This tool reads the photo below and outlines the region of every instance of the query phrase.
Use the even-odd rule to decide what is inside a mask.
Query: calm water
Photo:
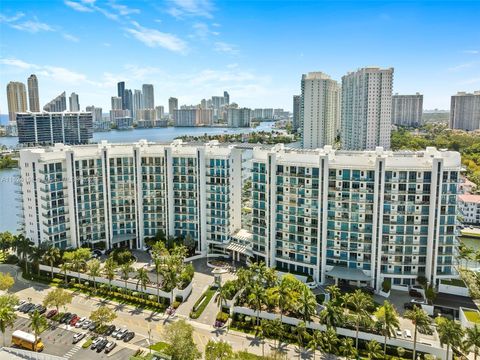
[[[221,134],[247,133],[253,131],[271,131],[274,123],[262,123],[256,129],[246,128],[239,129],[221,128],[178,128],[174,127],[147,129],[138,129],[127,131],[115,131],[94,133],[93,140],[95,142],[106,140],[110,142],[134,142],[143,139],[150,141],[169,141],[179,136],[186,135],[200,136],[206,133],[210,135]],[[16,232],[18,215],[20,212],[19,201],[15,198],[21,196],[14,191],[20,189],[16,184],[18,181],[19,169],[9,169],[7,170],[0,170],[0,231],[7,231]],[[4,145],[10,148],[16,147],[18,143],[18,138],[14,137],[0,137],[0,145]]]

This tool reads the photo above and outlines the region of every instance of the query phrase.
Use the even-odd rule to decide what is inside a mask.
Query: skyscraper
[[[133,111],[133,101],[132,90],[128,89],[125,90],[124,99],[124,105],[125,105],[124,109],[129,110],[131,114]]]
[[[111,110],[122,110],[122,99],[123,98],[119,97],[112,96],[111,99]]]
[[[27,96],[26,91],[25,84],[18,82],[9,82],[7,85],[7,98],[9,115],[9,119],[10,123],[15,123],[16,119],[16,112],[25,112],[27,109]]]
[[[168,101],[169,107],[169,114],[170,118],[173,118],[174,116],[174,111],[178,109],[178,99],[173,97],[170,97]]]
[[[31,112],[40,112],[39,95],[38,82],[37,78],[35,74],[31,74],[27,81],[28,86],[29,108]]]
[[[80,111],[80,107],[78,94],[77,94],[74,92],[73,91],[71,95],[69,98],[69,108],[71,112],[75,112]]]
[[[422,124],[423,104],[423,95],[417,93],[414,95],[400,95],[396,94],[392,96],[392,123],[396,125],[412,127],[413,126],[418,126]]]
[[[302,147],[311,149],[320,148],[326,145],[334,145],[336,134],[336,125],[338,121],[340,112],[338,91],[340,91],[339,84],[324,73],[320,72],[312,72],[302,75],[301,86],[302,92],[300,110],[300,120],[302,132]]]
[[[229,105],[230,101],[229,93],[226,91],[224,91],[224,93],[225,105]]]
[[[294,131],[298,130],[300,126],[300,113],[301,99],[301,95],[294,95],[293,98],[293,122],[292,127]]]
[[[252,112],[251,109],[247,108],[233,108],[229,107],[227,111],[227,122],[229,127],[249,127],[250,125],[250,121],[252,116]]]
[[[62,112],[67,110],[66,99],[66,95],[65,91],[59,95],[48,103],[43,107],[43,110],[49,112]]]
[[[122,100],[122,108],[120,109],[125,109],[125,82],[123,81],[117,83],[117,96],[121,98]]]
[[[472,93],[459,92],[451,97],[450,120],[450,128],[455,129],[460,129],[470,131],[480,129],[480,91],[475,91],[472,95]]]
[[[142,98],[142,94],[141,90],[136,89],[134,92],[133,96],[132,117],[137,120],[138,120],[138,116],[139,112],[142,108],[143,99]]]
[[[368,67],[360,69],[355,72],[351,72],[342,77],[341,132],[342,148],[348,150],[371,150],[378,146],[382,146],[386,149],[390,149],[391,119],[393,72],[393,68],[382,69],[377,67]]]
[[[156,120],[161,120],[164,116],[164,106],[158,106],[155,108]]]
[[[143,108],[146,109],[153,109],[155,108],[154,103],[154,89],[152,84],[143,84],[142,86],[143,100]]]

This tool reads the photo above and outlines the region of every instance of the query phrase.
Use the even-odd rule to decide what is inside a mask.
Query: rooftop
[[[459,200],[464,201],[462,202],[475,203],[480,204],[480,195],[466,194],[462,194],[460,195],[459,196]]]

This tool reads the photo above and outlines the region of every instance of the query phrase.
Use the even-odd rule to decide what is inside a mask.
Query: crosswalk
[[[66,359],[70,359],[81,347],[81,346],[77,344],[74,346],[64,355],[62,356]]]

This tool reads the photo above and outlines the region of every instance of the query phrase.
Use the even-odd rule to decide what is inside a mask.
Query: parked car
[[[86,317],[81,317],[81,319],[80,317],[76,323],[75,322],[75,327],[77,328],[81,328],[83,324],[83,323],[86,319]]]
[[[109,340],[105,339],[104,340],[97,344],[96,349],[97,352],[99,353],[104,350],[104,349],[108,343],[108,341]]]
[[[122,328],[114,328],[113,332],[110,332],[112,333],[108,335],[110,335],[115,338],[116,338],[117,335],[121,329]]]
[[[97,346],[98,344],[104,340],[106,339],[102,337],[99,337],[94,340],[93,341],[91,346],[91,350],[94,350]]]
[[[97,323],[93,322],[88,326],[88,330],[93,331],[97,328]]]
[[[409,302],[416,304],[426,304],[426,303],[425,299],[421,298],[422,299],[413,299]]]
[[[23,305],[27,303],[27,301],[25,300],[20,300],[20,302],[18,304],[14,306],[14,310],[19,311],[19,310]]]
[[[409,295],[412,297],[419,298],[423,298],[422,294],[418,291],[415,289],[411,288],[409,291]]]
[[[115,337],[118,341],[119,340],[123,339],[126,334],[128,331],[128,329],[126,328],[124,328],[120,330]]]
[[[405,330],[404,331],[405,338],[410,339],[412,338],[412,335],[410,330],[407,329]]]
[[[105,353],[109,353],[111,351],[115,348],[117,344],[113,341],[109,341],[111,342],[108,342],[105,348]]]
[[[73,340],[72,343],[75,344],[79,342],[81,340],[86,336],[86,333],[77,333],[73,336]]]
[[[123,341],[126,342],[130,341],[131,340],[135,337],[135,333],[131,331],[127,332],[123,338]]]
[[[92,323],[90,320],[86,319],[82,324],[82,326],[81,324],[82,329],[89,329],[89,328]]]
[[[397,329],[396,332],[396,337],[401,338],[403,337],[403,334],[401,330],[399,329]]]
[[[38,311],[39,314],[44,314],[46,311],[46,307],[42,305],[37,305],[36,307],[35,305],[35,310]]]
[[[28,313],[32,307],[33,308],[35,305],[32,303],[27,303],[25,304],[20,307],[20,311],[24,313]]]
[[[76,314],[74,317],[73,316],[69,323],[71,326],[75,326],[78,321],[79,321],[80,317],[79,318]]]
[[[34,305],[30,307],[28,311],[28,314],[32,314],[36,311],[40,313],[40,311],[43,307],[43,306],[39,304],[37,305],[32,304]]]
[[[66,319],[65,324],[69,325],[74,318],[77,317],[77,314],[72,314]]]
[[[46,318],[49,319],[56,315],[59,312],[55,309],[51,309],[53,310],[48,311],[46,315]]]
[[[113,325],[109,325],[111,326],[108,326],[104,333],[104,334],[108,336],[111,335],[113,336],[113,334],[116,330],[115,326]]]
[[[65,324],[67,323],[67,319],[72,315],[70,314],[72,313],[68,312],[66,313],[60,318],[59,322],[61,323],[65,323]]]

